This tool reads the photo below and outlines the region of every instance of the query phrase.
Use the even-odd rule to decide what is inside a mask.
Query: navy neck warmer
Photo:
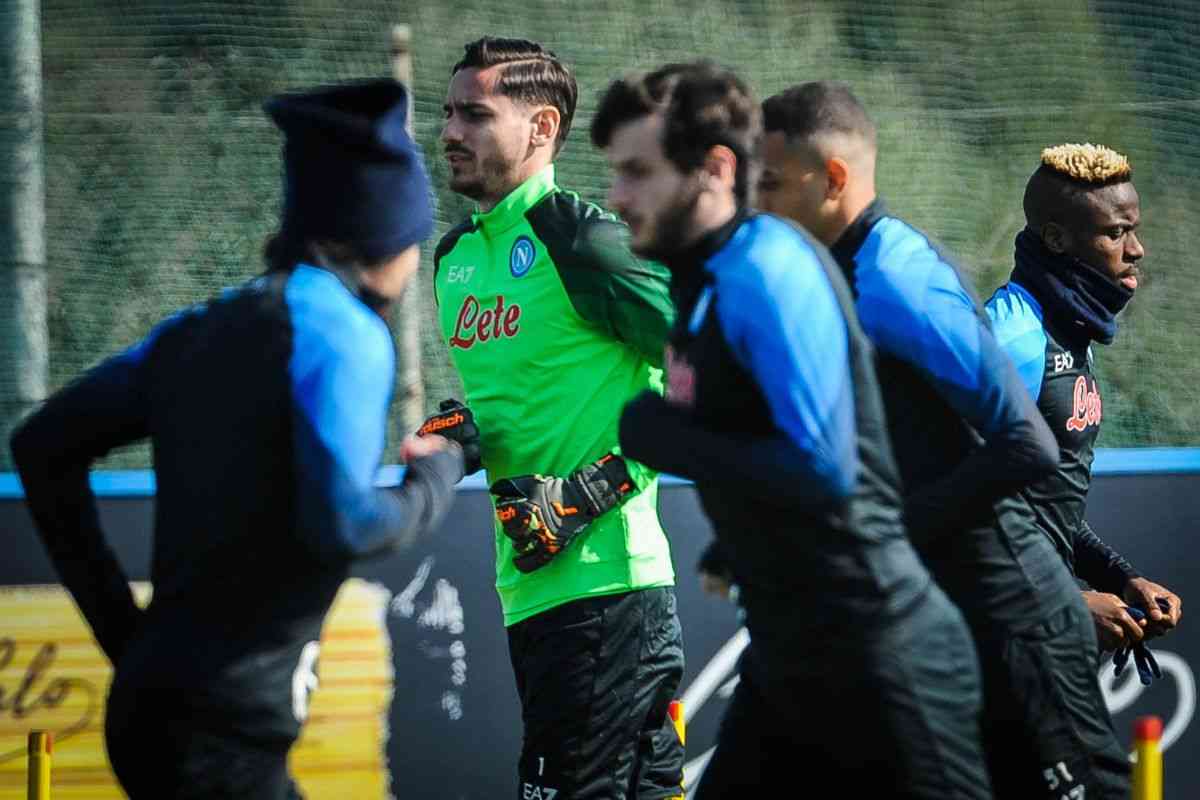
[[[1072,338],[1079,344],[1095,341],[1107,345],[1114,340],[1118,326],[1116,317],[1133,296],[1134,292],[1111,280],[1101,272],[1072,256],[1053,254],[1035,233],[1024,228],[1015,239],[1015,267],[1010,279],[1025,288],[1039,301],[1045,314],[1062,334]]]

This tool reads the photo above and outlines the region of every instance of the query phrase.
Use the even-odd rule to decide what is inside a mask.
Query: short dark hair
[[[497,86],[498,93],[526,104],[547,104],[556,108],[560,115],[560,125],[556,141],[556,152],[562,148],[571,127],[578,99],[578,87],[573,73],[554,53],[535,42],[523,39],[486,36],[464,45],[465,55],[452,67],[451,76],[464,69],[483,69],[504,64]]]
[[[877,143],[877,131],[865,108],[847,84],[834,81],[814,81],[796,85],[767,99],[763,104],[764,127],[767,132],[782,132],[787,139],[806,139],[818,134],[837,133],[861,136],[873,146]]]
[[[707,60],[667,64],[653,71],[615,80],[604,92],[591,127],[591,140],[596,147],[607,148],[617,127],[645,116],[661,112],[664,121],[662,145],[665,156],[684,173],[698,168],[711,148],[720,144],[727,147],[737,156],[735,195],[740,203],[749,203],[756,183],[762,130],[761,113],[752,91],[736,74]]]

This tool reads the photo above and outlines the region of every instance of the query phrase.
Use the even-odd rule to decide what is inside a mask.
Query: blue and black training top
[[[852,223],[831,249],[851,285],[862,326],[877,351],[876,365],[894,451],[903,483],[908,529],[938,581],[977,629],[1021,625],[1064,603],[1072,585],[1067,572],[1056,565],[1019,490],[1054,471],[1058,450],[1004,350],[996,342],[983,308],[954,265],[923,233],[888,213],[878,199]]]
[[[138,344],[98,365],[50,398],[13,434],[12,449],[30,509],[53,562],[115,668],[115,681],[123,686],[181,690],[179,714],[254,736],[295,737],[304,713],[303,698],[293,697],[293,678],[306,644],[319,640],[321,624],[353,559],[409,543],[448,510],[453,484],[461,475],[461,457],[447,452],[413,462],[399,492],[374,488],[394,379],[394,346],[386,324],[363,300],[351,281],[327,270],[301,264],[290,273],[272,273],[167,318]],[[144,612],[135,606],[125,573],[104,539],[88,480],[88,465],[117,446],[150,439],[157,482],[151,574],[153,598]]]
[[[1103,413],[1100,384],[1095,373],[1092,349],[1088,340],[1067,334],[1073,321],[1052,319],[1033,289],[1011,281],[993,294],[986,304],[999,343],[1013,361],[1023,383],[1058,442],[1061,456],[1057,471],[1022,491],[1035,512],[1039,527],[1056,548],[1073,573],[1096,589],[1121,595],[1128,579],[1139,576],[1131,564],[1094,533],[1084,517],[1095,447]]]
[[[879,630],[902,618],[927,593],[932,581],[902,529],[898,478],[889,447],[868,344],[858,326],[845,282],[824,248],[796,226],[770,215],[741,213],[686,252],[668,260],[678,315],[671,339],[674,355],[671,402],[647,392],[628,406],[621,423],[621,444],[626,455],[662,470],[694,480],[746,609],[747,624],[761,658],[788,672],[819,667],[796,657],[816,646],[849,646],[845,631]],[[693,378],[680,381],[680,370]]]

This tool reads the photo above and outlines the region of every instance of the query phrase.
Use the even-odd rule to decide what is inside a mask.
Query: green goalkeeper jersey
[[[435,289],[440,325],[481,434],[482,460],[490,481],[527,474],[564,476],[610,452],[619,452],[617,424],[625,402],[647,387],[662,392],[662,352],[673,314],[667,271],[661,265],[636,260],[628,250],[626,229],[610,215],[557,187],[552,165],[517,187],[488,213],[477,213],[442,238],[435,253]],[[526,575],[513,566],[514,549],[497,523],[495,530],[497,587],[507,626],[574,599],[674,584],[669,547],[657,514],[657,473],[632,461],[628,468],[639,490],[622,505],[600,516],[547,565]]]

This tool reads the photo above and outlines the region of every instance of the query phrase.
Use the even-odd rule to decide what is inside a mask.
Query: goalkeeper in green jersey
[[[453,190],[477,202],[476,212],[442,239],[435,253],[435,288],[440,327],[464,387],[466,403],[448,402],[421,429],[459,440],[474,469],[486,468],[496,509],[496,579],[525,726],[516,796],[562,800],[681,797],[683,746],[667,713],[684,671],[670,549],[657,515],[657,473],[620,455],[617,423],[624,403],[647,388],[661,392],[662,351],[672,317],[666,268],[637,260],[628,251],[626,229],[611,216],[557,186],[553,163],[569,132],[577,98],[575,78],[555,55],[532,41],[488,38],[472,42],[452,72],[441,136]]]

